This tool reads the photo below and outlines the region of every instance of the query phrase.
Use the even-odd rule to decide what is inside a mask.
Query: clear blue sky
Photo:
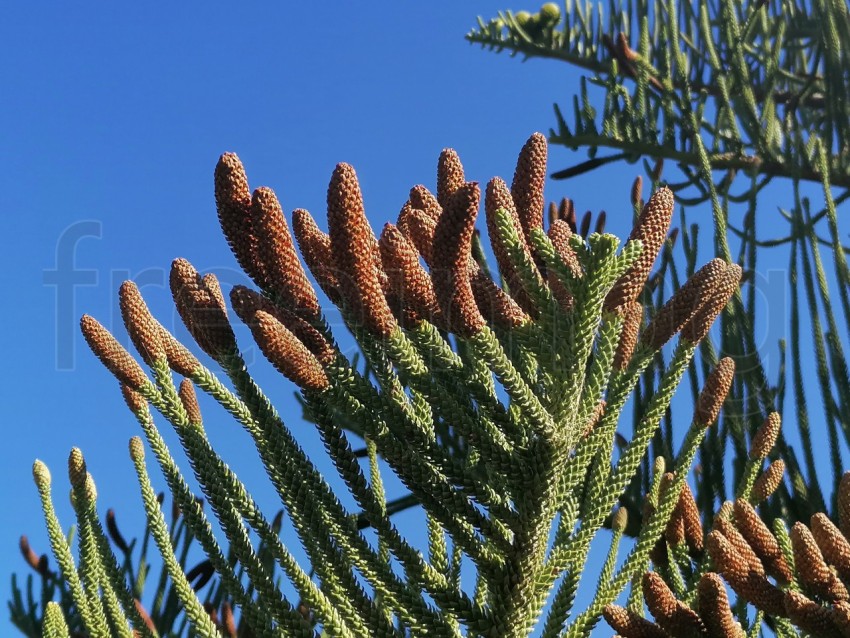
[[[49,551],[36,492],[29,475],[33,458],[42,458],[53,471],[55,497],[64,526],[72,524],[65,464],[71,446],[81,446],[98,485],[101,511],[114,506],[126,532],[140,529],[140,503],[133,471],[126,452],[128,438],[140,433],[113,380],[88,351],[76,327],[81,313],[92,313],[126,342],[117,309],[117,287],[124,278],[136,278],[156,315],[185,339],[165,284],[171,259],[185,256],[201,270],[217,272],[226,286],[245,282],[220,233],[214,209],[212,171],[219,153],[233,150],[244,160],[252,186],[274,187],[286,211],[302,206],[323,219],[326,184],[336,162],[346,161],[356,166],[373,226],[395,217],[412,184],[433,185],[437,154],[446,146],[457,148],[470,178],[483,182],[495,175],[511,178],[517,151],[530,133],[553,125],[552,101],[565,99],[577,89],[577,72],[553,61],[522,62],[473,47],[462,39],[478,14],[495,15],[503,0],[473,2],[257,3],[245,7],[189,1],[156,12],[142,3],[121,6],[103,2],[78,5],[14,3],[6,8],[0,32],[5,51],[0,68],[3,169],[0,173],[3,306],[0,421],[4,435],[4,461],[0,466],[4,497],[0,515],[0,602],[8,598],[10,573],[27,571],[17,552],[18,535],[26,532],[38,552]],[[550,184],[547,198],[576,197],[580,210],[607,209],[613,232],[627,233],[629,187],[640,166],[620,166],[574,182]],[[274,502],[247,438],[223,413],[207,410],[207,430],[262,502]],[[316,450],[316,438],[299,420],[290,385],[272,374],[254,350],[259,378],[311,450]],[[578,159],[563,148],[553,148],[549,166],[560,169]],[[80,280],[70,299],[57,298],[56,281]],[[5,607],[0,613],[0,635],[10,635]],[[164,485],[152,464],[153,480]]]

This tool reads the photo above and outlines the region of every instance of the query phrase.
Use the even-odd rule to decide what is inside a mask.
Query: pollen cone
[[[277,370],[304,390],[321,391],[328,387],[329,382],[319,362],[297,338],[270,314],[260,310],[256,312],[254,323],[250,326],[255,339],[262,352]]]
[[[337,165],[328,188],[328,222],[331,248],[337,265],[340,269],[338,276],[347,280],[342,282],[341,292],[351,306],[350,310],[358,315],[357,319],[374,335],[384,337],[391,333],[396,323],[383,292],[381,279],[385,276],[381,268],[377,242],[366,218],[361,192],[354,169],[350,165],[342,163]]]
[[[446,206],[435,230],[433,246],[434,252],[431,273],[436,295],[444,316],[452,330],[461,336],[468,337],[480,331],[486,324],[476,304],[470,281],[469,264],[471,252],[471,244],[480,198],[480,191],[476,183],[467,183],[456,191]]]

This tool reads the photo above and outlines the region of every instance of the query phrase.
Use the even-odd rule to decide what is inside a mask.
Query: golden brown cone
[[[641,240],[643,247],[639,257],[624,275],[620,277],[606,297],[604,308],[609,311],[616,311],[629,302],[635,300],[643,288],[653,265],[666,237],[674,209],[674,201],[672,191],[665,187],[654,193],[644,207],[629,237],[629,241]]]
[[[736,593],[767,614],[784,616],[785,612],[782,591],[769,582],[764,575],[751,570],[746,560],[741,557],[725,537],[719,531],[714,530],[707,536],[707,548],[718,570]]]
[[[544,195],[544,189],[548,151],[546,137],[537,131],[531,135],[524,145],[519,154],[511,187],[511,195],[515,204],[526,242],[529,243],[532,229],[543,229]]]
[[[189,379],[183,379],[179,387],[178,394],[185,411],[191,424],[202,424],[202,417],[194,386]]]
[[[718,362],[716,367],[709,375],[698,398],[697,405],[694,417],[695,421],[705,427],[709,427],[716,421],[731,386],[733,380],[735,369],[734,361],[729,357],[725,357]]]
[[[651,550],[649,556],[653,564],[660,567],[666,567],[670,562],[669,557],[668,546],[664,538],[659,538]]]
[[[574,234],[577,230],[577,219],[575,205],[574,201],[569,198],[564,198],[561,203],[561,207],[559,209],[559,218],[565,220]]]
[[[569,243],[569,239],[572,233],[568,223],[561,219],[555,219],[550,226],[548,233],[549,238],[564,263],[576,278],[583,276],[581,268],[576,255]],[[575,300],[572,294],[553,271],[547,271],[547,282],[554,296],[563,310],[568,313],[573,309]]]
[[[338,277],[339,269],[331,249],[330,237],[319,229],[310,213],[303,209],[296,209],[293,213],[293,231],[306,264],[321,288],[333,304],[338,305],[343,301],[339,292],[340,284]]]
[[[226,314],[226,308],[218,281],[212,273],[201,277],[195,268],[186,259],[176,259],[172,264],[169,281],[172,294],[177,310],[189,332],[201,348],[210,356],[215,359],[236,350],[236,340]]]
[[[633,301],[626,305],[622,311],[624,320],[622,326],[620,338],[614,355],[613,366],[614,370],[622,371],[627,367],[636,346],[643,319],[643,307],[641,303],[637,301]]]
[[[728,264],[721,259],[715,258],[706,264],[684,283],[655,315],[641,336],[641,341],[649,345],[651,349],[655,350],[659,349],[671,339],[694,315],[701,305],[705,303],[709,296],[709,292],[717,287],[725,275]]]
[[[728,266],[725,274],[713,291],[709,293],[708,299],[694,314],[681,330],[682,338],[694,344],[701,342],[708,332],[717,316],[721,313],[740,284],[742,269],[736,263]]]
[[[847,589],[841,581],[829,568],[810,530],[802,522],[796,522],[792,528],[790,535],[794,558],[795,568],[799,580],[807,591],[826,600],[850,600]]]
[[[235,153],[224,153],[220,158],[216,166],[214,175],[216,204],[221,228],[230,247],[242,269],[261,286],[264,280],[263,268],[257,254],[257,238],[253,223],[251,205],[251,194],[243,165]]]
[[[377,250],[377,242],[366,217],[361,192],[354,169],[349,164],[341,163],[336,166],[329,185],[327,194],[328,222],[331,247],[339,272],[337,276],[342,278],[340,291],[350,305],[350,312],[354,314],[354,318],[375,336],[387,337],[397,325],[383,292],[381,279],[384,274],[380,266],[380,256]]]
[[[436,197],[423,185],[416,185],[410,190],[409,197],[409,201],[412,208],[421,210],[436,222],[442,213],[442,208]]]
[[[227,308],[219,281],[211,272],[201,277],[201,287],[207,291],[209,297],[210,303],[215,305],[222,312],[226,314]]]
[[[636,614],[630,610],[613,604],[608,604],[603,611],[603,615],[608,624],[624,638],[671,638],[668,633],[652,622]]]
[[[88,345],[104,366],[123,383],[134,389],[139,389],[148,383],[148,379],[140,366],[124,347],[114,338],[108,330],[92,317],[84,314],[80,321],[81,330]]]
[[[724,538],[733,548],[737,556],[747,564],[749,571],[762,576],[766,574],[763,563],[745,538],[734,524],[730,518],[724,517],[720,517],[715,520],[714,525],[714,530],[722,534]]]
[[[762,460],[766,458],[775,444],[779,434],[781,426],[781,418],[778,412],[771,412],[753,437],[750,448],[749,457],[752,460]]]
[[[410,240],[409,223],[409,217],[413,214],[414,208],[409,199],[404,204],[401,209],[397,218],[396,225],[400,231]]]
[[[675,636],[692,636],[696,638],[700,636],[707,636],[706,630],[700,617],[692,610],[677,599],[661,576],[654,572],[645,572],[642,581],[642,587],[645,601],[657,624],[669,633]]]
[[[437,199],[443,209],[447,206],[452,195],[465,183],[464,170],[458,155],[454,149],[446,148],[441,153],[438,160],[437,175]]]
[[[833,604],[831,609],[832,615],[832,619],[838,627],[841,633],[842,638],[850,638],[850,604],[846,601],[838,601]]]
[[[291,234],[280,204],[273,190],[269,188],[260,188],[255,191],[252,198],[252,214],[258,230],[258,245],[259,257],[264,265],[266,285],[277,297],[279,302],[296,313],[307,318],[316,319],[320,313],[319,303],[315,292],[304,271],[295,248]]]
[[[537,310],[525,290],[521,278],[517,272],[514,262],[510,257],[506,248],[500,240],[497,225],[497,212],[502,208],[508,213],[515,231],[529,260],[533,263],[532,255],[512,197],[505,182],[500,178],[496,177],[489,181],[485,190],[485,209],[487,226],[492,248],[500,271],[508,285],[511,295],[525,312],[535,314]]]
[[[406,236],[416,248],[423,259],[429,267],[433,267],[433,253],[434,235],[436,231],[436,221],[432,219],[423,211],[413,208],[403,221],[405,229],[404,232]]]
[[[684,483],[680,497],[675,509],[675,513],[682,521],[683,528],[685,539],[690,550],[697,553],[702,552],[704,548],[704,532],[699,509],[695,501],[693,493],[689,485]]]
[[[419,313],[409,304],[404,304],[401,297],[395,291],[388,289],[385,294],[389,308],[402,327],[409,329],[414,329],[428,319]]]
[[[833,620],[829,609],[810,599],[802,593],[790,590],[785,592],[785,609],[787,616],[794,625],[815,636],[836,637],[841,636],[841,629]]]
[[[230,294],[231,304],[237,315],[245,324],[250,325],[257,310],[262,310],[273,316],[295,335],[320,362],[324,366],[332,362],[336,356],[334,348],[315,327],[302,317],[284,308],[279,307],[262,295],[246,287],[237,285],[232,289]]]
[[[153,318],[135,283],[128,280],[123,282],[119,290],[119,304],[124,323],[132,342],[142,358],[148,365],[152,365],[156,360],[167,358],[162,342],[160,325]]]
[[[839,528],[846,537],[850,538],[850,471],[846,471],[843,475],[839,483],[837,500],[837,504],[839,523]]]
[[[122,286],[121,303],[125,323],[136,348],[140,351],[144,350],[150,358],[149,364],[152,364],[158,355],[149,355],[160,348],[172,370],[186,377],[191,377],[201,366],[197,358],[172,335],[151,315],[139,294],[137,289],[131,281]]]
[[[421,317],[444,329],[447,327],[436,297],[430,275],[419,263],[419,254],[415,247],[401,232],[398,228],[391,224],[386,224],[379,240],[384,267],[389,279],[390,290],[398,297],[403,306],[409,306]]]
[[[771,463],[765,471],[754,482],[751,494],[753,502],[760,503],[769,498],[782,482],[785,470],[785,462],[781,459],[777,459]]]
[[[570,291],[566,288],[552,271],[547,272],[547,282],[553,296],[558,303],[563,312],[568,313],[574,309],[575,305],[575,299]]]
[[[737,499],[734,505],[734,513],[737,527],[742,535],[762,562],[767,573],[780,581],[787,583],[793,581],[793,574],[775,537],[749,502],[743,499]]]
[[[721,578],[715,573],[711,572],[702,576],[697,586],[700,615],[708,631],[708,635],[714,638],[744,638],[745,634],[742,628],[733,615],[730,606],[725,586]]]
[[[835,568],[840,576],[846,580],[850,580],[850,543],[825,513],[817,513],[812,516],[810,521],[811,531],[826,561]]]
[[[517,327],[525,323],[528,318],[519,305],[484,273],[475,265],[470,268],[470,281],[475,301],[482,315],[491,323],[499,327],[508,329]]]
[[[435,292],[444,316],[452,331],[463,337],[469,337],[480,331],[486,324],[475,302],[470,281],[469,264],[471,252],[471,244],[480,198],[480,191],[476,183],[467,183],[456,190],[445,207],[435,230],[433,245],[434,249],[431,272]]]
[[[569,242],[573,234],[569,225],[565,220],[559,219],[553,222],[547,233],[550,240],[566,266],[571,270],[573,275],[578,278],[582,276],[581,266],[575,253]]]
[[[143,396],[125,384],[120,383],[120,388],[127,407],[135,414],[146,411],[148,405]]]
[[[255,339],[262,352],[277,370],[304,390],[321,391],[328,387],[329,381],[318,361],[296,337],[271,315],[259,309],[255,314],[254,321],[250,326]]]
[[[163,327],[160,326],[161,330],[160,338],[163,345],[170,369],[186,377],[191,377],[202,367],[199,361],[194,355]]]

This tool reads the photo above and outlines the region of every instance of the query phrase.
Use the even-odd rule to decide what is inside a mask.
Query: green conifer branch
[[[252,626],[261,636],[272,636],[272,616],[270,611],[254,604],[233,568],[229,563],[213,533],[211,524],[202,510],[198,502],[176,465],[165,443],[154,424],[146,403],[131,408],[141,426],[148,444],[155,455],[171,492],[180,508],[194,537],[198,539],[205,553],[211,562],[227,591],[241,607],[250,620]],[[306,636],[311,636],[313,632],[308,632]]]
[[[152,533],[176,591],[196,634],[205,638],[222,638],[189,584],[175,555],[168,531],[166,522],[157,502],[156,495],[151,485],[144,462],[144,449],[141,439],[134,437],[131,441],[130,448],[131,458],[136,469],[146,513]]]
[[[119,601],[116,592],[106,574],[106,561],[113,555],[102,553],[98,536],[94,521],[97,521],[96,506],[96,490],[93,479],[86,471],[85,463],[79,450],[74,448],[69,459],[69,475],[72,486],[72,503],[77,519],[77,527],[79,531],[81,569],[84,563],[87,569],[80,571],[89,572],[85,578],[91,578],[91,591],[87,592],[91,607],[99,605],[113,634],[122,638],[132,638],[127,619]],[[130,607],[135,611],[135,606]]]
[[[38,489],[52,550],[61,570],[62,576],[68,584],[73,601],[87,631],[95,638],[108,638],[108,633],[104,618],[90,610],[89,600],[78,572],[68,543],[62,530],[54,510],[50,493],[51,477],[49,470],[41,461],[36,461],[33,466],[33,476]]]

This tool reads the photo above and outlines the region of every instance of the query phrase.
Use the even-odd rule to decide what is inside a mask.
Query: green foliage
[[[647,174],[658,180],[664,160],[675,162],[678,172],[666,179],[682,208],[682,231],[700,204],[710,203],[714,221],[713,250],[727,260],[734,255],[751,277],[723,314],[719,351],[736,359],[739,372],[726,405],[723,427],[711,432],[700,453],[702,474],[696,478],[697,502],[705,518],[733,490],[746,494],[757,470],[746,459],[746,434],[755,432],[765,411],[783,411],[789,391],[794,404],[774,453],[789,468],[791,488],[761,510],[766,519],[778,517],[790,525],[826,508],[830,500],[834,519],[843,458],[850,444],[850,386],[844,350],[850,324],[849,273],[836,210],[850,192],[850,59],[850,18],[846,2],[767,1],[750,3],[721,1],[632,0],[598,4],[566,1],[563,21],[550,31],[528,30],[516,14],[506,11],[491,21],[481,20],[466,38],[489,49],[518,55],[562,60],[587,72],[570,103],[555,106],[555,125],[550,132],[550,143],[587,150],[588,160],[552,173],[554,179],[568,179],[607,164],[642,160]],[[769,319],[757,312],[757,272],[766,259],[788,259],[790,336],[778,344],[781,358],[776,381],[769,382],[752,334]],[[682,235],[686,273],[692,268],[699,225],[694,224]],[[675,290],[679,285],[678,268],[670,252],[657,275]],[[817,473],[827,460],[816,453],[816,440],[828,444],[829,485]],[[697,358],[697,368],[714,361],[717,351],[706,341]],[[785,196],[779,214],[763,204],[771,192]],[[649,482],[647,466],[631,494],[639,499]],[[806,382],[803,362],[813,353],[815,380]],[[824,207],[813,209],[809,200],[823,195]],[[800,439],[798,450],[788,443]]]
[[[741,371],[732,392],[725,429],[708,441],[702,452],[705,481],[699,484],[698,500],[708,512],[714,497],[723,500],[742,467],[745,434],[754,432],[766,412],[783,409],[788,387],[793,394],[795,423],[803,449],[791,449],[787,428],[776,450],[791,472],[792,493],[782,495],[783,506],[771,514],[802,521],[825,506],[827,494],[835,494],[842,467],[841,452],[850,441],[850,384],[844,355],[850,312],[847,288],[850,278],[835,207],[848,197],[850,110],[847,52],[850,48],[850,19],[846,3],[739,2],[724,0],[719,3],[633,0],[605,6],[566,2],[563,21],[548,33],[527,33],[510,11],[489,22],[482,20],[467,38],[497,51],[562,60],[590,72],[572,101],[571,118],[566,107],[556,106],[556,125],[549,134],[552,143],[587,149],[589,160],[551,174],[565,179],[613,162],[643,160],[647,174],[658,180],[663,160],[673,160],[681,174],[667,179],[681,206],[685,273],[691,270],[697,246],[697,224],[687,229],[687,210],[707,201],[713,210],[715,255],[728,260],[735,258],[751,276],[723,317],[720,351],[736,359]],[[779,344],[782,361],[776,381],[770,383],[754,340],[754,326],[765,324],[756,309],[758,257],[780,246],[787,248],[792,317],[790,339]],[[807,349],[800,325],[802,316],[811,316],[812,349],[815,355],[819,402],[812,412],[801,365]],[[780,211],[789,231],[777,236],[776,212],[759,207],[759,199],[778,178],[791,184],[793,196]],[[830,450],[832,485],[826,489],[817,476],[811,424],[822,419]],[[679,267],[667,253],[658,273],[674,290],[679,286]],[[826,204],[811,210],[804,183],[820,184]],[[727,449],[731,454],[735,474],[725,488],[720,480]],[[715,351],[706,343],[696,365],[704,369],[716,359]],[[616,153],[600,156],[603,148],[616,149]],[[790,367],[785,366],[786,348],[790,348]],[[825,246],[832,265],[822,258]]]
[[[116,560],[97,519],[92,484],[78,465],[72,470],[79,535],[79,568],[52,512],[44,467],[36,475],[61,576],[30,560],[42,579],[43,636],[68,635],[57,606],[44,604],[58,593],[69,626],[93,635],[125,635],[131,626],[146,635],[236,635],[231,607],[239,617],[239,635],[453,636],[587,635],[629,586],[629,610],[641,613],[643,600],[670,635],[683,635],[664,625],[640,581],[651,564],[683,603],[707,617],[694,593],[714,567],[739,594],[734,617],[754,637],[764,622],[779,635],[828,635],[787,606],[800,589],[819,601],[802,573],[784,590],[786,610],[767,612],[735,586],[734,569],[714,554],[677,544],[672,527],[692,462],[699,455],[695,502],[703,521],[732,519],[720,504],[735,495],[758,504],[792,568],[800,540],[787,530],[838,499],[842,451],[850,442],[850,384],[841,337],[850,326],[849,274],[835,210],[847,197],[850,109],[847,56],[850,28],[846,4],[838,2],[677,3],[673,0],[636,0],[595,9],[588,3],[545,4],[538,12],[505,12],[469,33],[469,40],[502,52],[563,60],[591,72],[568,108],[558,107],[550,142],[588,150],[589,160],[552,174],[566,179],[612,162],[641,160],[655,190],[661,184],[662,160],[674,161],[681,177],[669,185],[682,209],[682,228],[662,244],[656,271],[639,297],[650,320],[662,302],[662,291],[679,287],[697,271],[699,226],[688,224],[685,210],[707,202],[713,211],[715,255],[754,274],[762,251],[788,247],[792,334],[775,382],[769,383],[754,337],[757,314],[754,276],[723,311],[719,340],[681,338],[671,355],[646,345],[653,323],[621,369],[614,363],[629,319],[605,306],[606,298],[641,254],[642,243],[630,240],[618,254],[614,236],[582,231],[566,249],[539,225],[517,225],[504,207],[495,212],[494,252],[507,254],[515,279],[498,263],[524,318],[509,326],[490,313],[487,326],[473,331],[394,307],[400,325],[376,335],[373,302],[359,280],[354,293],[325,292],[338,303],[366,358],[364,372],[341,356],[321,315],[307,318],[334,353],[309,380],[279,360],[281,344],[248,320],[261,347],[274,365],[301,386],[304,415],[316,425],[333,462],[361,512],[344,508],[244,366],[234,342],[212,353],[230,386],[204,367],[174,365],[173,345],[138,349],[154,376],[131,385],[139,400],[129,402],[179,508],[184,540],[164,523],[147,476],[141,439],[131,444],[148,520],[143,547],[153,538],[165,560],[149,624],[132,601],[142,597],[148,563],[133,567],[132,547]],[[300,566],[237,477],[214,450],[174,384],[169,365],[224,407],[246,429],[311,562]],[[722,355],[739,364],[719,426],[707,430],[697,413],[681,444],[669,404],[676,386],[687,375],[694,399]],[[768,503],[752,494],[766,456],[752,456],[749,444],[767,414],[782,407],[790,387],[801,451],[780,434],[769,460],[785,462],[790,479]],[[830,449],[831,486],[824,489],[817,475],[812,413],[802,366],[806,343],[800,317],[810,314],[818,393]],[[148,404],[174,427],[228,544],[224,551],[161,437]],[[765,239],[757,234],[758,199],[777,178],[790,181],[794,196],[782,212],[789,232]],[[604,526],[613,527],[613,538],[589,607],[575,614],[575,596],[592,541]],[[395,509],[415,502],[428,514],[428,551],[410,545],[389,517]],[[204,574],[216,574],[203,606],[185,575],[187,547],[196,542],[208,556]],[[30,578],[26,604],[18,587],[10,606],[21,630],[39,636],[39,613]],[[294,310],[257,265],[244,261],[223,219],[233,249],[274,308]],[[387,504],[381,475],[388,465],[412,494]],[[440,224],[464,221],[457,205],[442,197]],[[805,195],[805,182],[821,185],[826,205],[814,211]],[[464,267],[471,253],[488,274],[479,246],[457,245]],[[190,319],[186,325],[207,351],[211,336]],[[442,295],[441,310],[456,317],[463,302]],[[635,428],[627,437],[620,432],[629,399]],[[434,258],[416,245],[433,273],[451,266]],[[287,340],[286,360],[304,362],[303,352]],[[462,566],[476,575],[469,592],[459,584]],[[136,373],[104,360],[125,384]],[[302,602],[285,597],[280,580],[286,579]],[[618,558],[624,534],[634,538],[623,561]],[[636,214],[643,204],[639,184],[632,195]],[[339,257],[341,244],[331,228],[330,245]],[[374,542],[361,533],[364,526],[374,527]],[[318,282],[323,277],[301,246]],[[827,246],[834,274],[821,253]],[[746,604],[759,608],[754,621]]]

